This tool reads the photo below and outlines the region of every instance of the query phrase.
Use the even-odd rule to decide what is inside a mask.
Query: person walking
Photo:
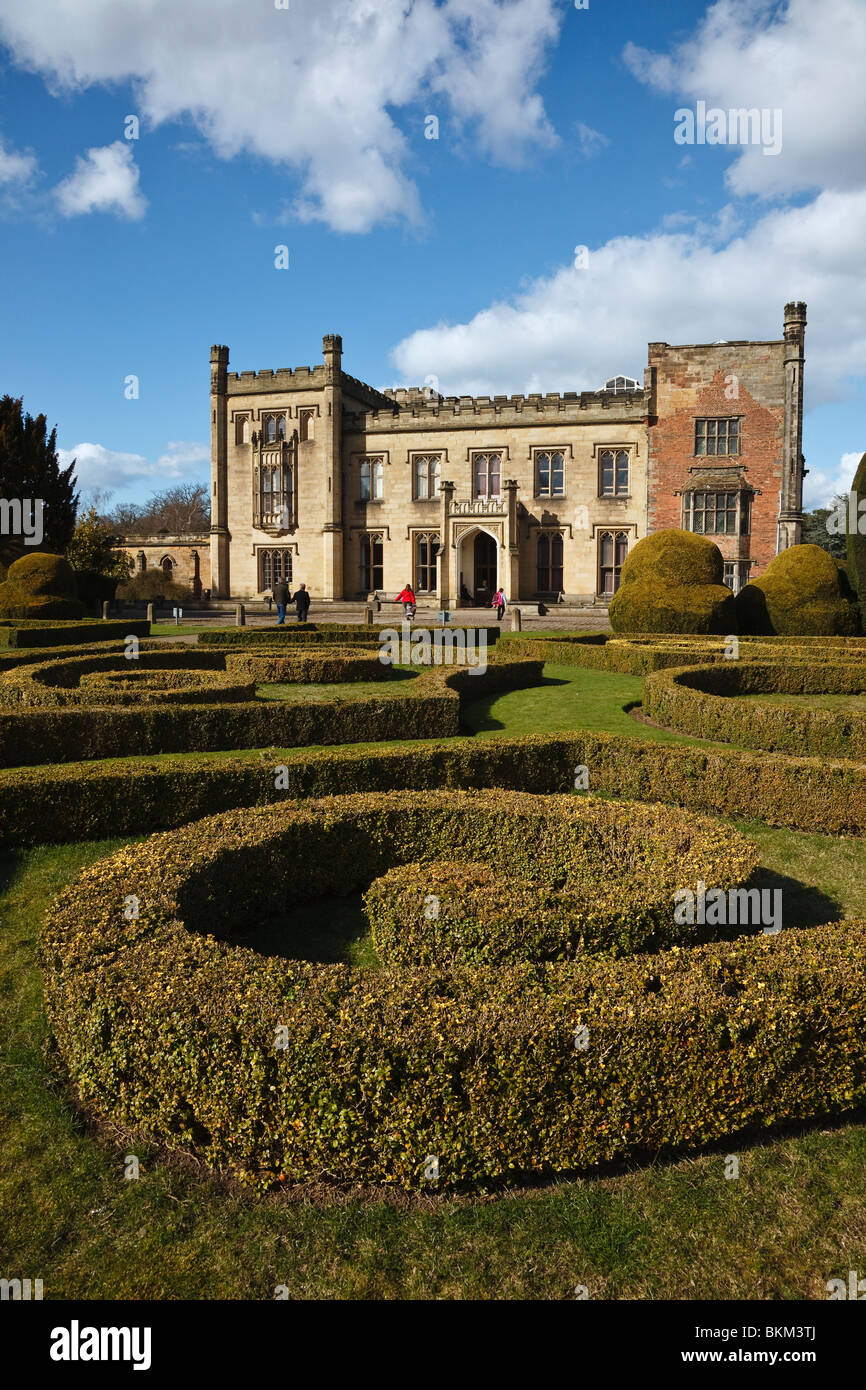
[[[404,609],[404,617],[410,620],[414,618],[416,609],[416,599],[410,583],[407,583],[395,601],[403,603]]]
[[[496,590],[490,605],[497,609],[497,621],[501,623],[506,607],[506,601],[504,593],[501,586]]]
[[[277,625],[281,625],[285,622],[286,612],[289,601],[289,587],[285,579],[281,578],[275,582],[272,592],[274,601],[277,607]]]
[[[289,601],[295,604],[298,623],[306,623],[310,604],[310,596],[305,584],[301,583],[299,587]]]

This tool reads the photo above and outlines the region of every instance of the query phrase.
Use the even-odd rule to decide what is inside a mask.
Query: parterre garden
[[[0,1178],[9,1260],[46,1279],[46,1296],[269,1297],[287,1279],[294,1296],[565,1296],[580,1282],[596,1297],[812,1296],[865,1255],[866,925],[861,838],[866,830],[866,713],[850,703],[866,693],[866,638],[741,635],[657,633],[502,635],[482,667],[382,665],[375,628],[240,629],[203,633],[192,647],[101,624],[11,621],[0,629],[0,824],[6,886],[2,994],[8,1037]],[[784,884],[784,930],[677,916],[676,895],[702,886],[727,903]],[[512,736],[522,706],[544,731]],[[725,1181],[723,1155],[740,1154],[742,1178]],[[707,1248],[684,1255],[697,1228]]]

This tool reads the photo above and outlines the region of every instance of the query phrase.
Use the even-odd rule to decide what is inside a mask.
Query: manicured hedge
[[[465,668],[433,668],[410,680],[383,684],[382,694],[323,702],[262,701],[221,705],[175,705],[162,708],[81,709],[55,708],[0,713],[0,765],[13,766],[162,753],[269,747],[283,747],[452,736],[460,731],[460,698],[534,686],[541,682],[541,662],[491,663],[484,674]]]
[[[516,962],[578,959],[587,954],[625,955],[710,940],[720,935],[718,926],[677,923],[671,904],[678,888],[695,884],[679,855],[684,849],[708,854],[697,877],[726,892],[748,879],[758,864],[755,848],[741,837],[717,839],[718,823],[705,822],[688,837],[670,833],[668,825],[657,822],[658,807],[643,821],[621,803],[603,802],[623,829],[625,842],[614,851],[600,837],[570,858],[567,885],[532,882],[511,870],[510,859],[497,856],[498,863],[426,862],[398,866],[374,881],[363,899],[378,957],[389,968],[479,965],[497,966]],[[652,828],[652,840],[634,836],[635,824]],[[591,814],[604,824],[600,805]]]
[[[855,662],[839,663],[797,662],[766,664],[756,661],[664,671],[648,676],[644,684],[643,709],[656,722],[696,736],[761,749],[831,757],[861,759],[866,757],[866,712],[819,709],[736,698],[769,693],[792,694],[860,694],[866,691],[866,664]]]
[[[275,653],[269,650],[250,652],[236,652],[229,648],[225,657],[226,669],[234,674],[251,676],[259,683],[303,682],[324,683],[354,682],[391,679],[392,669],[380,661],[377,651],[360,651],[356,648],[321,647],[317,650],[286,653]]]
[[[218,811],[352,792],[403,789],[498,787],[542,793],[565,792],[574,786],[576,767],[587,766],[592,792],[649,801],[667,802],[712,815],[756,817],[770,824],[826,834],[866,835],[866,765],[851,762],[643,741],[600,732],[580,731],[572,734],[461,740],[368,750],[352,747],[295,754],[264,749],[249,758],[191,756],[163,761],[120,761],[0,770],[0,844],[5,846],[63,842],[135,834],[176,827]],[[286,767],[277,788],[276,767]]]
[[[422,1185],[428,1155],[438,1158],[440,1186],[586,1167],[636,1154],[676,1151],[765,1126],[848,1112],[865,1101],[866,923],[854,921],[620,959],[557,963],[367,970],[266,957],[230,945],[233,935],[321,895],[356,892],[374,877],[419,854],[490,863],[499,848],[516,874],[530,883],[567,883],[576,857],[590,865],[595,852],[614,871],[624,845],[658,846],[664,858],[681,845],[683,878],[704,874],[706,826],[663,809],[511,794],[443,794],[366,796],[218,816],[127,849],[92,866],[62,893],[48,914],[42,949],[47,1011],[59,1054],[80,1099],[124,1130],[157,1138],[257,1185],[315,1179]],[[123,916],[130,899],[137,899],[138,916]]]
[[[542,634],[506,640],[502,648],[511,656],[535,657],[552,663],[641,675],[670,667],[730,661],[725,653],[729,640],[726,636],[666,634],[634,634],[627,637],[613,634],[588,634],[572,637],[547,638]],[[806,638],[746,637],[738,637],[739,651],[738,661],[809,661],[830,651],[836,661],[866,661],[866,639],[847,637]]]
[[[338,624],[309,625],[289,624],[280,627],[274,624],[267,627],[212,629],[198,633],[197,642],[203,646],[254,646],[262,644],[278,648],[283,645],[303,647],[309,644],[319,644],[347,646],[362,645],[380,645],[382,633],[402,633],[402,623],[396,622],[390,625]],[[488,646],[494,646],[501,634],[501,628],[483,628],[487,635]],[[444,630],[454,632],[478,632],[477,628],[449,625]],[[424,628],[422,623],[411,627],[412,632],[420,630],[431,631],[440,630],[439,626]]]
[[[122,654],[74,656],[26,665],[0,674],[0,703],[18,705],[25,708],[42,707],[143,705],[153,703],[226,703],[255,698],[255,679],[221,669],[225,659],[221,654],[182,649],[169,651],[140,651],[136,660],[126,659]]]
[[[12,620],[0,621],[0,645],[16,648],[37,647],[50,647],[97,642],[122,641],[131,634],[142,638],[150,636],[150,624],[145,620],[129,619],[117,621],[62,621],[46,622],[22,620]]]

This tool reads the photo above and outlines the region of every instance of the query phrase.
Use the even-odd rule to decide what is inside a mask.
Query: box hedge
[[[701,870],[703,826],[662,808],[500,794],[454,793],[340,798],[298,807],[228,813],[132,847],[85,870],[49,911],[42,949],[47,1011],[59,1054],[80,1099],[123,1128],[199,1154],[210,1164],[255,1184],[315,1179],[422,1185],[427,1156],[439,1158],[440,1185],[486,1182],[582,1168],[649,1152],[672,1152],[764,1127],[850,1112],[865,1100],[866,923],[854,921],[610,960],[447,967],[426,964],[370,970],[261,956],[230,944],[243,929],[321,895],[352,892],[424,849],[431,859],[489,863],[499,845],[516,875],[533,884],[566,882],[576,858],[609,857],[635,836],[669,851],[673,836],[684,850],[683,876]],[[139,903],[137,918],[123,915],[131,896]]]
[[[14,620],[0,621],[0,647],[19,648],[46,648],[117,641],[123,641],[131,634],[141,639],[150,636],[150,625],[146,620],[130,619],[124,620],[49,622]]]

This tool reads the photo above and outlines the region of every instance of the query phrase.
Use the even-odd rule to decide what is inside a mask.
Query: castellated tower
[[[806,324],[806,304],[800,301],[787,303],[784,312],[784,360],[785,382],[784,449],[783,471],[779,518],[779,551],[801,542],[803,520],[802,501],[804,469],[804,460],[802,452],[804,341]]]
[[[229,347],[224,345],[213,345],[210,352],[211,374],[210,394],[211,408],[211,585],[213,597],[224,598],[230,596],[230,537],[227,518],[228,491],[227,428],[227,372],[229,360]]]

